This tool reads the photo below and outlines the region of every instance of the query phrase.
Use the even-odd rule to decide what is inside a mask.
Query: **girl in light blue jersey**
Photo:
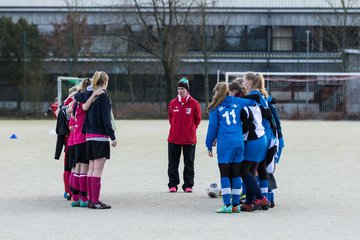
[[[260,107],[257,105],[244,107],[241,111],[240,118],[242,122],[243,135],[244,143],[244,159],[241,164],[240,169],[240,173],[243,183],[243,191],[246,195],[246,202],[241,207],[241,211],[253,211],[262,207],[263,204],[267,206],[267,201],[262,192],[253,174],[249,173],[252,167],[256,168],[259,162],[264,160],[267,149],[267,140],[265,134],[264,128],[262,125],[262,117]],[[230,95],[233,96],[244,97],[246,94],[246,90],[237,82],[235,81],[229,84]],[[255,200],[253,205],[253,199]]]
[[[275,207],[274,194],[273,190],[278,188],[277,187],[276,181],[274,175],[274,174],[276,166],[279,162],[280,157],[282,152],[282,148],[284,147],[284,140],[282,132],[281,124],[279,115],[275,105],[277,100],[270,97],[268,99],[270,108],[276,124],[277,130],[277,134],[278,142],[277,151],[275,155],[271,161],[267,160],[267,167],[266,169],[268,174],[269,190],[268,197],[270,208],[271,208]]]
[[[255,176],[256,172],[257,172],[259,180],[259,185],[261,189],[262,194],[268,199],[268,181],[267,176],[266,165],[267,159],[272,159],[272,157],[276,152],[276,146],[277,142],[276,133],[276,124],[273,118],[268,102],[268,94],[265,88],[265,81],[263,75],[259,73],[249,72],[244,74],[243,81],[243,85],[248,93],[247,97],[255,99],[260,106],[262,115],[262,124],[264,128],[268,144],[267,149],[268,149],[266,155],[263,160],[259,163],[257,167],[253,167],[251,171],[252,171]],[[270,207],[264,201],[262,204],[262,209],[266,210]]]
[[[228,96],[229,91],[227,83],[221,82],[215,85],[214,90],[215,94],[208,108],[209,116],[209,122],[206,140],[206,146],[208,150],[208,154],[211,158],[213,155],[212,149],[214,141],[217,140],[217,152],[218,162],[221,178],[221,188],[224,205],[215,211],[218,213],[225,213],[240,212],[240,197],[241,189],[240,166],[243,159],[244,144],[242,128],[240,117],[240,112],[243,107],[247,106],[254,105],[256,101],[238,98],[232,96]]]

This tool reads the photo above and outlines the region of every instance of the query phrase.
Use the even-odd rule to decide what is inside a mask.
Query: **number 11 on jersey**
[[[232,123],[235,124],[237,123],[236,118],[235,110],[233,109],[230,113],[230,115],[228,111],[227,111],[221,116],[224,117],[225,117],[227,125],[231,125],[230,116],[232,117]]]

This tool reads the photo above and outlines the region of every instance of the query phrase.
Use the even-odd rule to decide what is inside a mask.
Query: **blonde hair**
[[[72,87],[67,91],[69,91],[69,95],[73,93],[78,91],[79,89],[79,87],[78,86],[74,86]]]
[[[107,84],[109,79],[108,75],[105,72],[101,71],[96,71],[93,76],[92,79],[92,86],[94,90],[98,88],[98,87],[104,85],[102,84]]]
[[[86,78],[82,80],[79,85],[79,90],[80,88],[81,92],[85,91],[87,87],[91,85],[91,79],[87,78]]]
[[[220,82],[216,84],[213,90],[214,92],[215,93],[211,103],[209,105],[207,109],[208,113],[209,112],[214,109],[222,103],[228,95],[229,91],[229,88],[226,82]]]
[[[260,92],[267,98],[268,98],[268,94],[265,88],[265,80],[262,74],[260,73],[250,72],[248,72],[244,74],[244,78],[252,82],[252,89],[259,89]]]

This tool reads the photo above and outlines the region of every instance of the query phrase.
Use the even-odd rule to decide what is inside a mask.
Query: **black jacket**
[[[57,139],[55,153],[55,157],[54,157],[57,161],[60,158],[62,150],[65,145],[65,137],[69,135],[70,131],[69,132],[68,122],[65,110],[67,108],[62,105],[60,108],[60,110],[57,117],[56,128],[56,132],[58,136]]]
[[[110,136],[111,140],[115,140],[115,134],[111,122],[111,101],[106,91],[97,97],[91,105],[87,113],[85,122],[83,130],[87,133],[94,134],[102,134]],[[84,103],[88,100],[92,93],[92,91],[87,91],[83,92],[78,92],[75,96],[76,101]]]

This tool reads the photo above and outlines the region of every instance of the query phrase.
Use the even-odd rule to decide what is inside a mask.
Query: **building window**
[[[267,51],[267,27],[255,26],[248,26],[247,29],[247,50],[252,51]]]
[[[307,50],[307,39],[306,30],[312,30],[307,27],[295,27],[294,30],[294,46],[295,44],[294,51],[297,52],[306,52]],[[308,37],[311,37],[311,33],[310,36]]]
[[[272,50],[275,51],[292,51],[293,49],[293,29],[290,27],[273,27],[272,30]]]
[[[294,51],[299,52],[306,52],[307,50],[307,46],[309,47],[309,51],[311,52],[324,51],[328,51],[329,49],[333,49],[334,47],[330,40],[331,38],[327,33],[322,27],[316,27],[310,26],[308,27],[295,27],[294,30],[294,45],[295,43]],[[307,39],[307,36],[306,32],[309,31],[309,39]]]
[[[106,31],[106,25],[87,25],[87,33],[92,36],[100,35],[104,35]]]
[[[246,48],[246,27],[244,26],[226,26],[225,29],[225,50],[235,50],[244,51]]]

